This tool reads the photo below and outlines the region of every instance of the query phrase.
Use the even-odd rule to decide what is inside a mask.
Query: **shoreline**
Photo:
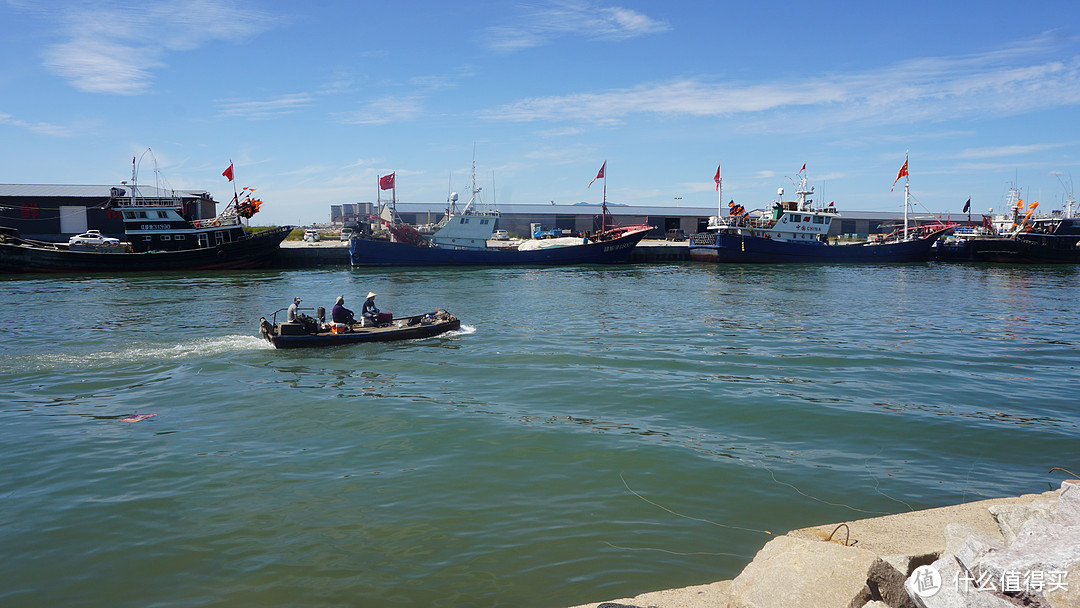
[[[809,607],[889,608],[979,606],[1006,608],[1010,606],[1080,607],[1080,479],[1067,479],[1054,491],[999,498],[792,530],[769,541],[735,579],[681,588],[646,592],[633,597],[582,604],[571,608],[792,608]],[[940,575],[938,588],[920,591],[919,582],[927,567]],[[998,587],[993,592],[977,588],[974,582],[985,579]],[[1040,573],[1041,589],[1033,588],[1034,573]],[[1031,575],[1013,583],[1011,572]]]

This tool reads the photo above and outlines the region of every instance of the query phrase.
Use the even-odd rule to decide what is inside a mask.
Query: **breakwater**
[[[635,597],[584,605],[576,608],[711,608],[961,608],[965,607],[1008,608],[1018,607],[1073,608],[1080,606],[1080,480],[1071,479],[1054,491],[988,500],[794,530],[769,541],[735,579],[684,588],[645,593]]]

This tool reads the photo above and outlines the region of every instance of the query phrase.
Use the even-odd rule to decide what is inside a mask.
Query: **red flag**
[[[391,189],[395,188],[395,172],[385,176],[381,177],[379,181],[380,189],[383,190]]]
[[[233,167],[233,163],[230,163],[229,167],[221,174],[226,177],[230,182],[234,180]]]
[[[908,176],[908,160],[909,159],[905,158],[905,162],[899,171],[894,183],[890,189],[891,193],[895,187],[896,183],[903,177]]]
[[[714,178],[714,180],[716,184],[716,190],[719,191],[721,181],[720,172],[720,165],[718,165],[718,168]]]
[[[797,174],[801,174],[805,169],[806,168],[806,164],[805,161],[800,170]]]
[[[604,162],[596,177],[591,181],[588,187],[590,187],[597,179],[601,179],[605,177],[606,160]]]

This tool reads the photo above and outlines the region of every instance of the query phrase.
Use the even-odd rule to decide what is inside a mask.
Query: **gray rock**
[[[991,594],[979,592],[972,586],[958,585],[962,573],[967,574],[978,559],[994,551],[1002,549],[1000,545],[985,540],[979,536],[969,536],[954,551],[959,536],[965,532],[963,526],[949,525],[946,533],[950,550],[931,565],[940,574],[940,586],[934,595],[921,596],[917,570],[907,579],[904,586],[909,596],[919,608],[1016,608],[1015,604]]]
[[[1066,584],[1063,589],[1055,589],[1044,594],[1047,601],[1051,608],[1080,608],[1080,562],[1067,570],[1067,574],[1063,577]]]
[[[997,523],[1007,545],[1011,544],[1024,523],[1032,519],[1041,519],[1047,521],[1053,521],[1055,515],[1057,503],[1056,497],[1047,497],[1025,504],[1011,504],[993,505],[988,508]]]

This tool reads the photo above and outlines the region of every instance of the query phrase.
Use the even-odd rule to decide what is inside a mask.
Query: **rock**
[[[1053,521],[1056,512],[1057,496],[1040,497],[1040,498],[1029,503],[992,505],[989,507],[989,511],[997,523],[1002,534],[1006,545],[1011,544],[1015,539],[1018,532],[1025,522],[1034,518],[1042,519],[1048,521]]]
[[[1080,607],[1080,564],[1073,564],[1073,566],[1067,570],[1067,574],[1063,578],[1065,583],[1064,588],[1060,589],[1048,590],[1044,595],[1051,608],[1076,608]]]
[[[1034,605],[1044,599],[1048,600],[1053,586],[1057,597],[1064,598],[1068,596],[1068,583],[1075,587],[1080,585],[1076,578],[1069,582],[1066,574],[1063,581],[1063,589],[1057,589],[1056,578],[1061,573],[1075,571],[1080,563],[1080,486],[1067,483],[1063,485],[1052,522],[1039,517],[1034,517],[1024,522],[1017,534],[1014,542],[1006,549],[991,552],[979,558],[975,567],[981,575],[986,573],[995,581],[1010,581],[1002,591]],[[1033,573],[1038,576],[1041,588],[1035,590],[1031,589],[1030,577]]]
[[[934,577],[917,569],[906,581],[905,588],[921,608],[981,607],[1080,607],[1080,557],[1080,486],[1071,480],[1062,484],[1060,494],[1042,497],[1024,504],[994,505],[989,508],[999,525],[1002,535],[1011,541],[1007,548],[973,534],[974,530],[956,525],[946,526],[946,549],[941,558],[931,565],[940,577],[940,589],[927,583]],[[968,534],[967,538],[957,547],[958,539]]]
[[[953,551],[959,536],[965,532],[964,526],[951,524],[946,531],[950,549],[943,556],[928,567],[933,569],[938,575],[935,586],[928,585],[924,579],[925,573],[922,568],[916,569],[903,585],[909,596],[919,608],[1015,608],[1015,604],[990,594],[978,592],[973,586],[969,588],[958,583],[962,574],[967,574],[979,558],[1001,548],[997,543],[988,542],[979,536],[969,536]]]
[[[900,604],[888,604],[899,607],[913,606],[902,588],[904,576],[870,551],[833,542],[783,536],[771,540],[732,583],[731,594],[732,605],[739,608],[860,608],[871,600],[888,598]]]

